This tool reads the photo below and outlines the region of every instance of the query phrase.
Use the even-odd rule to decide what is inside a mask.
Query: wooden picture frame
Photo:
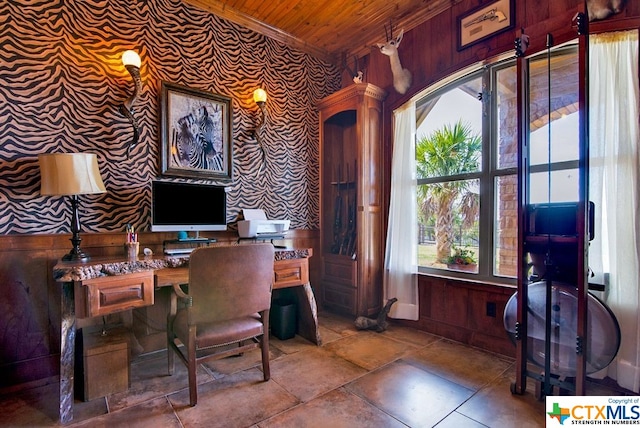
[[[497,0],[488,4],[479,7],[458,17],[458,51],[459,51],[488,38],[502,32],[513,28],[515,19],[514,12],[514,0]]]
[[[160,94],[160,109],[162,174],[168,176],[208,179],[219,181],[232,181],[232,110],[230,97],[190,88],[167,82],[162,82]]]

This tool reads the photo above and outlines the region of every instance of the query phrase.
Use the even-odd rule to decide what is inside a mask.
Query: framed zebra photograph
[[[161,82],[160,107],[162,175],[207,179],[219,181],[232,181],[232,152],[231,148],[232,134],[232,117],[231,98],[226,96],[190,88],[167,82]]]

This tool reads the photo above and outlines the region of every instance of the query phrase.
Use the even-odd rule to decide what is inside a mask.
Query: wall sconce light
[[[141,83],[140,71],[141,61],[139,55],[134,51],[128,50],[123,53],[122,58],[123,64],[132,77],[135,85],[135,88],[133,93],[119,108],[120,113],[124,115],[131,123],[133,128],[133,136],[127,150],[127,157],[129,157],[130,151],[137,145],[139,138],[139,133],[137,121],[133,115],[133,105],[141,90],[142,82]]]
[[[66,261],[87,261],[90,257],[80,249],[80,225],[78,207],[78,195],[104,193],[106,190],[99,171],[96,155],[87,153],[51,153],[38,155],[41,178],[41,195],[64,196],[71,196],[72,217],[71,222],[72,241],[73,249],[62,258]]]
[[[260,138],[259,132],[263,129],[266,124],[265,104],[267,99],[267,94],[265,90],[261,88],[257,88],[253,93],[253,98],[255,102],[258,106],[261,112],[260,121],[257,127],[252,131],[252,135],[258,143],[262,154],[263,162],[266,162],[266,153],[264,147]]]

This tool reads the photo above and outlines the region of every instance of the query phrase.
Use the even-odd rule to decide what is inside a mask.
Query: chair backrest
[[[212,322],[232,319],[269,309],[271,304],[271,293],[274,274],[274,246],[268,243],[206,247],[194,250],[190,255],[189,268],[189,295],[193,300],[193,305],[190,309],[189,324],[196,324],[200,322]]]

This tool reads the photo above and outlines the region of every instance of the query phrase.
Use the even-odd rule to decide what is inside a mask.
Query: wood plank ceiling
[[[344,57],[360,57],[369,53],[372,46],[385,40],[385,26],[392,22],[394,29],[394,35],[402,28],[407,31],[456,4],[462,0],[186,0],[187,2],[245,27],[249,28],[330,63],[340,65]]]

